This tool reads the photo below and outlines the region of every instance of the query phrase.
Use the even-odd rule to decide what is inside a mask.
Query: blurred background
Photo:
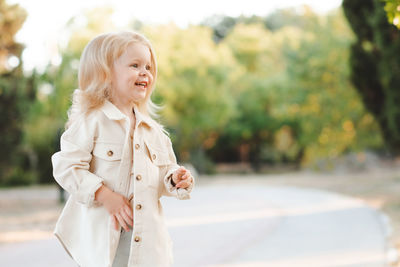
[[[145,34],[153,44],[157,55],[159,74],[153,100],[162,107],[160,121],[169,130],[178,161],[192,165],[204,180],[223,178],[227,184],[232,176],[267,178],[274,184],[309,187],[333,191],[362,199],[388,214],[394,225],[394,243],[400,246],[400,199],[399,194],[400,168],[400,4],[398,0],[341,0],[321,1],[289,0],[276,3],[269,1],[204,1],[200,4],[187,1],[92,1],[0,0],[0,169],[0,203],[3,214],[0,218],[0,244],[49,236],[62,206],[39,198],[41,190],[55,185],[50,158],[58,148],[73,90],[77,87],[77,73],[80,55],[87,42],[100,33],[123,29],[137,30]],[[36,203],[25,197],[26,187],[39,189]],[[24,208],[34,209],[38,206],[42,208],[35,220],[26,215]],[[293,173],[289,178],[280,174]]]

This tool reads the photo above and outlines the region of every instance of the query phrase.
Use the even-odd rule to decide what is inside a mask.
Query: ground
[[[393,230],[391,241],[400,249],[400,166],[394,165],[384,167],[369,169],[355,173],[340,173],[330,174],[307,171],[295,172],[280,174],[247,174],[243,175],[223,174],[198,177],[197,181],[198,185],[209,183],[234,183],[245,180],[254,184],[260,183],[275,186],[281,186],[315,188],[334,192],[362,199],[370,205],[382,211],[389,216]],[[0,245],[6,243],[37,239],[44,239],[52,236],[52,231],[63,206],[57,202],[58,192],[54,185],[6,189],[0,189],[0,204],[2,212],[0,219]]]

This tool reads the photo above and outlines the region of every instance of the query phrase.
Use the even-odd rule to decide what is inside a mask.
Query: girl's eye
[[[139,67],[137,66],[139,65],[135,63],[135,64],[130,65],[135,68]]]
[[[146,70],[150,70],[152,68],[149,66],[150,65],[146,66]]]

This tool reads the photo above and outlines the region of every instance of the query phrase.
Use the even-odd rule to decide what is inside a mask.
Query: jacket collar
[[[108,100],[105,100],[105,101],[102,107],[100,108],[107,117],[112,120],[128,120],[128,117],[124,114],[112,103]],[[136,104],[133,107],[135,113],[136,125],[140,125],[140,123],[144,123],[151,127],[152,127],[152,123],[151,118],[141,113],[138,108]]]

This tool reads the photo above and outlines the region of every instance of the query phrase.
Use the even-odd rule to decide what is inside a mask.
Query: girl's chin
[[[144,93],[139,93],[133,94],[131,98],[133,102],[141,102],[145,100],[146,96],[146,92],[142,92]]]

